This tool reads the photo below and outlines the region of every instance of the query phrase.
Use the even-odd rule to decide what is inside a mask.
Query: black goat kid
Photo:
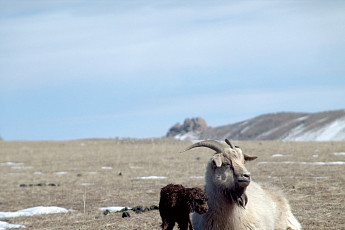
[[[179,229],[184,230],[193,230],[191,223],[189,215],[190,213],[195,212],[202,214],[206,213],[208,209],[207,201],[208,199],[206,193],[202,189],[198,188],[186,188],[180,185],[169,184],[161,189],[160,198],[159,209],[162,220],[162,224],[161,226],[163,230],[172,230],[177,221]]]

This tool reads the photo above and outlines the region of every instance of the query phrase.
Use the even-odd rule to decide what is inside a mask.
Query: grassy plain
[[[189,187],[197,186],[203,188],[204,180],[205,166],[213,151],[206,149],[196,149],[183,153],[178,153],[191,143],[190,142],[167,139],[147,139],[143,140],[123,139],[84,140],[49,142],[10,142],[0,141],[0,211],[13,211],[38,206],[57,206],[75,210],[68,213],[2,219],[1,221],[24,225],[29,229],[158,229],[161,222],[159,212],[155,210],[138,214],[130,211],[131,218],[122,218],[120,213],[112,213],[105,215],[98,208],[112,206],[126,206],[133,207],[139,205],[147,206],[158,205],[160,188],[169,183],[179,183]],[[345,142],[307,142],[249,141],[247,142],[233,142],[242,148],[245,153],[260,156],[257,160],[248,163],[247,167],[254,181],[272,184],[282,189],[290,202],[293,212],[302,225],[304,229],[345,229],[345,164],[325,165],[321,163],[312,164],[307,162],[345,162],[345,155],[334,155],[345,151]],[[143,180],[137,178],[146,176],[161,176],[167,179]],[[18,165],[9,165],[5,162],[23,163]],[[279,157],[271,157],[275,154],[283,154]],[[46,184],[56,184],[57,186],[43,186]],[[271,163],[288,161],[291,163]],[[36,186],[19,186],[23,184]]]

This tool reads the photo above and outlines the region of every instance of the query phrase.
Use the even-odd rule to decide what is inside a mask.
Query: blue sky
[[[339,1],[169,1],[165,0],[131,1],[66,1],[62,0],[38,1],[0,0],[0,136],[6,140],[59,140],[85,138],[131,137],[142,138],[164,136],[170,127],[188,117],[201,116],[213,127],[240,121],[266,113],[285,111],[298,112],[313,112],[345,109],[345,1]]]

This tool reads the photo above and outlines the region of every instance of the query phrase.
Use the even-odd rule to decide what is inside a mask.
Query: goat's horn
[[[234,148],[234,147],[228,139],[225,139],[225,141],[233,150]]]
[[[224,151],[224,146],[220,143],[216,141],[212,140],[207,140],[205,141],[198,142],[196,143],[191,145],[182,151],[180,152],[184,152],[196,147],[206,147],[216,151],[218,153],[220,153]]]

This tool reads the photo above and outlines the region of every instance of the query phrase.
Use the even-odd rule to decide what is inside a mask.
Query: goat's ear
[[[250,161],[254,160],[258,158],[257,156],[252,156],[245,154],[244,153],[244,157],[245,161]]]
[[[213,160],[217,167],[221,167],[224,156],[223,158],[222,154],[218,154],[220,153],[216,154],[213,156]]]

